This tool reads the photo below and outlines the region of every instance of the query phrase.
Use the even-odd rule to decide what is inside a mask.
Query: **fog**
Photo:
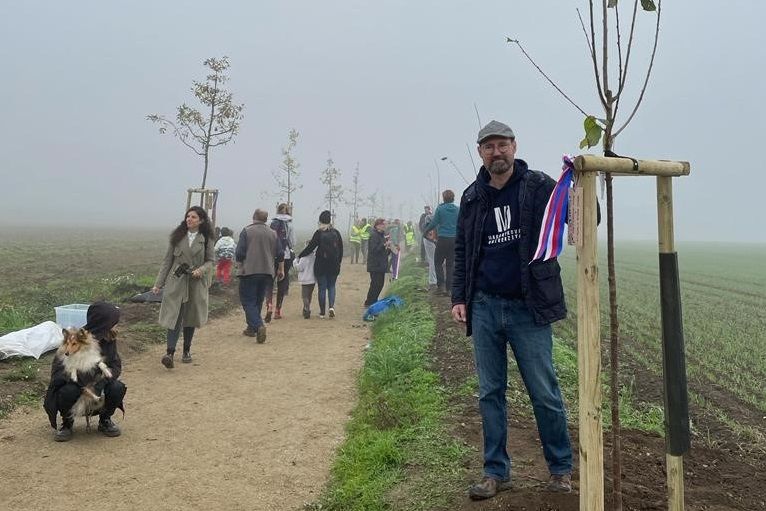
[[[237,142],[212,150],[208,186],[220,189],[219,225],[243,226],[257,206],[273,210],[279,198],[272,173],[279,165],[290,127],[301,133],[294,155],[300,165],[300,189],[294,196],[296,225],[311,229],[324,205],[320,174],[330,153],[348,190],[358,161],[363,197],[375,192],[385,200],[384,216],[416,219],[425,201],[435,202],[436,186],[461,192],[466,186],[457,169],[471,179],[479,123],[495,119],[508,123],[517,134],[518,157],[558,178],[562,153],[579,153],[583,117],[552,88],[506,37],[518,38],[539,64],[584,110],[602,117],[576,7],[587,9],[587,1],[488,2],[385,1],[256,1],[2,2],[0,37],[2,109],[0,165],[0,225],[106,227],[169,230],[182,219],[187,188],[200,186],[203,160],[145,119],[152,112],[173,117],[180,103],[196,104],[189,88],[206,75],[203,59],[228,55],[231,65],[227,87],[246,108]],[[676,240],[766,241],[756,208],[766,187],[760,148],[766,109],[759,93],[764,76],[766,3],[754,0],[722,3],[681,0],[664,3],[658,55],[644,101],[632,124],[617,138],[616,152],[641,158],[689,160],[693,172],[674,181]],[[616,233],[622,239],[656,239],[655,179],[643,177],[616,179]],[[655,15],[641,13],[622,120],[632,106],[647,63]],[[338,226],[345,228],[348,208],[338,211]]]

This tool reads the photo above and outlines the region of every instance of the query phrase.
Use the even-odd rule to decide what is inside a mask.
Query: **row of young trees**
[[[175,119],[158,114],[149,114],[146,119],[158,125],[161,135],[169,132],[185,146],[203,159],[202,179],[200,188],[206,189],[211,149],[234,142],[239,132],[245,105],[235,103],[231,92],[222,87],[229,79],[226,73],[230,66],[228,57],[219,58],[208,58],[202,64],[210,71],[204,81],[194,81],[191,91],[196,100],[201,104],[201,108],[196,108],[185,103],[177,107]],[[321,172],[320,181],[325,187],[324,202],[334,217],[339,206],[344,204],[350,207],[354,219],[358,218],[363,207],[368,206],[371,217],[377,212],[377,192],[363,198],[359,178],[360,174],[358,161],[354,172],[348,200],[344,201],[345,188],[341,182],[342,171],[337,166],[329,153],[326,166]],[[301,134],[293,127],[288,133],[287,145],[282,148],[282,160],[278,168],[272,172],[280,200],[292,205],[295,192],[302,187],[299,170],[300,165],[293,154]]]

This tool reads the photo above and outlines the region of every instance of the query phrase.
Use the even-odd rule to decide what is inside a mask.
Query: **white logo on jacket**
[[[488,236],[487,243],[488,245],[492,245],[519,240],[522,232],[519,228],[511,230],[512,215],[510,205],[506,205],[501,207],[495,207],[494,212],[497,230],[498,234]]]

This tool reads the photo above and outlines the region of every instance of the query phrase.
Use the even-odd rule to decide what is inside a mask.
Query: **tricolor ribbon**
[[[564,226],[567,220],[569,196],[569,191],[573,178],[574,167],[571,155],[564,155],[562,159],[563,163],[561,175],[548,201],[544,215],[536,252],[532,261],[540,259],[547,260],[557,257],[563,249]]]

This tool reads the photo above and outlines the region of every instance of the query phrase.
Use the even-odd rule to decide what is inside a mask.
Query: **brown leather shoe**
[[[485,475],[480,482],[473,485],[469,490],[469,497],[473,500],[480,500],[492,498],[497,495],[497,493],[511,489],[511,484],[510,480],[499,480]]]
[[[572,491],[571,474],[552,474],[546,487],[547,491],[558,493],[568,493]]]

